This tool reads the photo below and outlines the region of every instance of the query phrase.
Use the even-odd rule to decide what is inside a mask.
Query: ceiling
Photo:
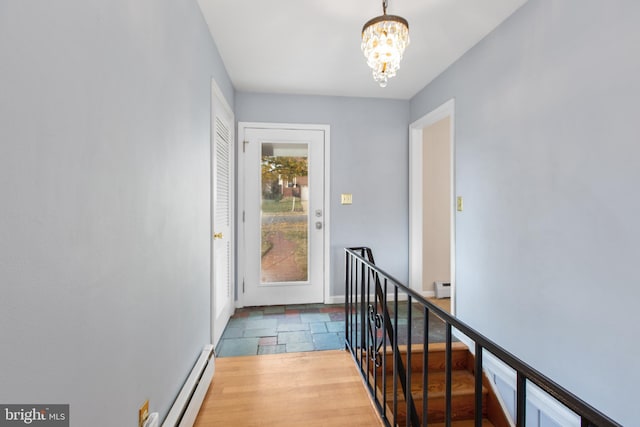
[[[368,19],[382,14],[382,0],[197,0],[235,88],[240,91],[270,93],[301,94],[408,99],[412,97],[521,6],[527,0],[389,0],[388,13],[402,16],[409,21],[411,43],[407,49],[396,77],[392,78],[386,88],[381,88],[373,79],[360,48],[362,26]]]

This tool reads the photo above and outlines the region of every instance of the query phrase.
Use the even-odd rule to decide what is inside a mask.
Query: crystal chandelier
[[[398,69],[405,49],[409,43],[409,37],[408,24],[407,20],[401,17],[392,15],[387,15],[388,0],[383,0],[383,15],[371,19],[364,24],[362,31],[362,41],[361,48],[367,60],[367,64],[372,70],[374,79],[379,83],[381,87],[386,87],[389,78],[395,76]]]

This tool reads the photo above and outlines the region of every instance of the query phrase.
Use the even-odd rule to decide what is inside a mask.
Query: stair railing
[[[420,425],[417,411],[410,392],[411,377],[410,358],[407,362],[409,369],[405,368],[401,355],[389,312],[386,308],[386,282],[383,290],[378,274],[367,274],[366,264],[360,264],[360,278],[366,277],[366,285],[359,287],[360,298],[358,302],[358,291],[345,293],[352,299],[346,298],[345,311],[346,324],[345,328],[346,344],[358,362],[361,373],[373,390],[377,390],[381,380],[382,397],[372,394],[377,408],[382,411],[383,419],[388,417],[385,396],[387,391],[386,358],[387,343],[392,350],[393,360],[393,414],[397,414],[398,394],[397,385],[399,381],[406,404],[406,413],[410,415],[411,427]],[[373,264],[375,263],[371,249],[362,247],[350,249],[355,252],[359,252],[359,256]],[[354,312],[349,308],[358,307],[359,316],[353,316]],[[347,274],[347,287],[350,282]],[[353,323],[349,320],[355,320],[355,329]],[[396,316],[395,324],[399,323]],[[382,368],[382,374],[377,373]],[[354,332],[358,339],[354,339]],[[374,302],[370,301],[373,295]],[[359,344],[354,346],[355,341]],[[394,418],[394,425],[397,425]]]
[[[404,422],[407,427],[428,426],[428,371],[429,317],[431,313],[445,323],[445,426],[450,427],[452,422],[452,348],[454,328],[475,343],[474,383],[475,387],[474,411],[476,427],[481,427],[483,422],[483,352],[487,351],[515,370],[517,376],[516,387],[515,427],[524,427],[526,416],[526,387],[528,381],[534,384],[580,417],[582,427],[620,427],[622,426],[458,319],[435,305],[376,266],[370,249],[365,247],[346,248],[345,307],[345,345],[353,356],[381,418],[386,426],[399,426],[398,414],[401,408],[407,415]],[[421,340],[423,368],[421,378],[422,406],[420,415],[416,409],[411,391],[412,377],[412,343]],[[421,310],[423,335],[414,337],[413,310]],[[393,378],[391,386],[387,380],[387,353],[389,348],[392,352]],[[406,343],[407,349],[405,367],[399,347],[401,341]],[[405,407],[399,408],[400,391],[405,398]]]

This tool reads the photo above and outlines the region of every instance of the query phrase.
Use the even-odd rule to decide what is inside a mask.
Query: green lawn
[[[262,205],[262,212],[267,213],[284,213],[292,211],[292,206],[294,206],[294,212],[303,212],[301,201],[299,197],[291,198],[293,197],[287,197],[278,201],[276,200],[263,200]],[[294,203],[293,199],[295,199],[295,205]]]

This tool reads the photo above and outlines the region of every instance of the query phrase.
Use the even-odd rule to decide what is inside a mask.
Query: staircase
[[[474,426],[475,410],[474,358],[465,345],[455,341],[452,345],[452,391],[451,414],[452,426],[459,427]],[[445,396],[446,385],[445,362],[445,343],[432,343],[428,345],[427,420],[427,426],[445,426],[446,409]],[[374,376],[371,362],[369,380],[373,388],[375,382],[378,398],[386,403],[386,414],[391,426],[394,422],[393,379],[394,366],[392,350],[389,348],[386,353],[386,359],[383,365],[378,368]],[[422,425],[423,401],[423,344],[411,345],[411,393],[421,426]],[[483,426],[508,427],[510,426],[494,393],[483,374],[483,403],[482,408]],[[399,426],[407,425],[406,401],[399,381],[397,382],[398,398],[396,407],[395,424]],[[403,364],[407,367],[407,346],[399,346]],[[386,391],[383,390],[383,381],[382,372],[385,366]]]
[[[516,379],[513,416],[516,427],[525,427],[528,383],[534,385],[578,416],[581,426],[617,427],[621,425],[510,353],[457,318],[428,301],[414,290],[407,287],[375,265],[371,248],[346,248],[345,277],[345,344],[357,365],[385,426],[485,426],[506,427],[511,426],[485,375],[474,376],[474,370],[482,371],[484,353],[488,352],[515,371]],[[429,318],[433,315],[444,323],[444,338],[440,332],[438,339],[431,339]],[[477,360],[463,344],[454,342],[453,330],[474,344]],[[423,353],[424,344],[410,344],[427,342],[427,353]],[[411,396],[408,407],[404,396]],[[449,355],[452,362],[445,367]],[[448,344],[431,342],[444,340]],[[476,396],[476,388],[483,396]]]

